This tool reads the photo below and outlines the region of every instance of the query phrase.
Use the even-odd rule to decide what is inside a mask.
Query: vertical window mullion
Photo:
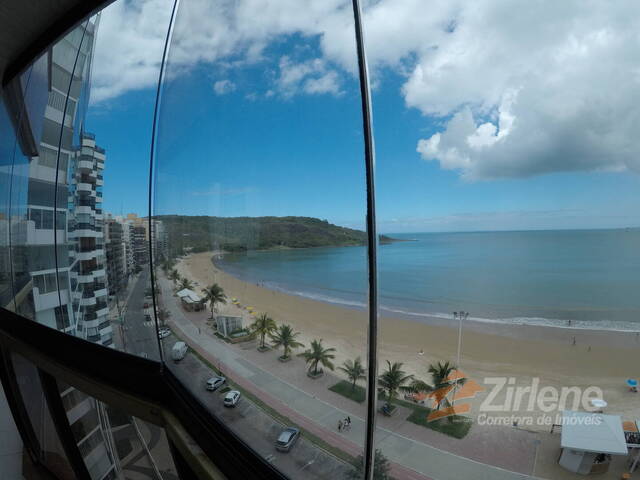
[[[374,442],[377,405],[377,337],[378,333],[377,292],[377,246],[378,240],[376,231],[375,208],[375,153],[372,118],[372,111],[368,71],[363,30],[361,6],[359,0],[352,0],[358,62],[363,124],[364,145],[365,149],[366,194],[367,216],[366,220],[368,243],[367,255],[368,265],[368,307],[369,311],[367,364],[367,408],[364,453],[365,466],[364,479],[369,480],[373,479],[375,449]]]

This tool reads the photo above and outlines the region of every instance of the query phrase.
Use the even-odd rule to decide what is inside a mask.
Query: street
[[[242,397],[235,408],[225,408],[222,401],[225,394],[219,392],[224,386],[214,392],[206,391],[205,386],[206,380],[215,374],[196,356],[190,353],[178,363],[167,360],[172,370],[202,403],[253,448],[257,453],[270,462],[290,478],[329,479],[343,479],[350,468],[344,463],[313,444],[302,436],[288,453],[279,452],[275,448],[276,439],[284,426],[270,416],[246,397]],[[163,340],[166,351],[177,339],[172,335]]]
[[[222,401],[224,394],[220,392],[227,384],[215,392],[205,390],[205,382],[215,373],[196,356],[190,353],[180,363],[173,362],[169,355],[165,360],[173,372],[212,413],[220,418],[252,448],[288,476],[292,478],[329,479],[345,478],[346,472],[350,469],[348,465],[319,448],[303,437],[298,440],[292,450],[287,453],[278,452],[275,448],[275,442],[284,425],[279,423],[250,400],[243,396],[235,408],[224,407]],[[138,276],[133,278],[124,301],[124,324],[122,328],[123,337],[118,347],[127,352],[155,360],[159,360],[158,347],[154,322],[146,320],[143,312],[145,300],[145,292],[150,286],[150,278],[148,266]],[[164,351],[169,353],[177,338],[173,334],[162,340]],[[167,307],[171,310],[176,307],[172,302]],[[164,304],[162,296],[159,303]]]
[[[152,299],[145,300],[145,291],[150,288],[150,278],[149,267],[145,266],[142,271],[138,276],[131,279],[132,284],[128,290],[128,297],[123,301],[124,322],[122,329],[124,333],[122,344],[117,346],[129,353],[159,361],[160,357],[158,350],[158,343],[154,320],[145,320],[144,309],[145,301],[152,305]],[[120,328],[120,327],[114,324],[114,328]]]

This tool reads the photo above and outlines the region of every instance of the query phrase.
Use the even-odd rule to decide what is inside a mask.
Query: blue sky
[[[390,67],[388,60],[373,60],[373,99],[377,165],[377,215],[381,232],[627,227],[640,225],[639,178],[630,160],[619,152],[635,155],[623,130],[611,135],[602,123],[584,123],[616,108],[618,99],[612,92],[608,109],[583,111],[586,102],[565,93],[574,79],[567,72],[567,84],[559,84],[557,98],[567,103],[561,111],[544,97],[534,97],[540,86],[531,80],[512,85],[497,78],[501,88],[461,84],[467,65],[457,65],[447,83],[425,82],[425,75],[438,59],[419,49],[399,55],[400,61]],[[299,215],[319,217],[341,225],[364,227],[364,188],[360,106],[351,50],[337,54],[327,40],[329,34],[311,35],[295,31],[263,40],[256,55],[249,39],[213,58],[185,60],[191,40],[179,17],[163,97],[156,163],[156,213],[195,215]],[[107,152],[104,189],[105,211],[146,215],[151,126],[155,88],[152,75],[116,89],[117,79],[101,84],[101,67],[93,68],[98,98],[88,110],[87,125]],[[440,41],[444,50],[449,42],[464,41],[446,29]],[[102,59],[99,31],[96,64]],[[109,39],[109,21],[100,24]],[[496,77],[489,63],[481,67]],[[128,73],[141,63],[131,60]],[[621,106],[617,120],[627,118]],[[499,71],[508,81],[516,77]]]

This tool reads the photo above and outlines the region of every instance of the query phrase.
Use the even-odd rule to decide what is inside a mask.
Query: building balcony
[[[103,331],[107,329],[110,329],[111,327],[110,321],[107,321],[109,320],[101,322],[98,326],[98,330],[102,332]]]
[[[96,297],[92,296],[85,298],[83,293],[83,297],[80,300],[80,305],[83,306],[87,306],[96,305],[97,301]]]
[[[102,237],[102,232],[98,232],[94,230],[78,229],[74,230],[69,232],[69,238],[74,239],[85,237],[88,238],[97,238],[98,236]]]
[[[77,168],[81,170],[87,170],[91,171],[94,170],[94,160],[80,159],[77,164]]]
[[[88,273],[90,274],[80,274],[77,276],[77,280],[79,284],[87,284],[91,283],[91,285],[94,281],[94,277],[93,273]]]
[[[108,295],[108,291],[106,287],[105,288],[97,289],[94,292],[94,296],[97,298],[101,297],[105,297]]]

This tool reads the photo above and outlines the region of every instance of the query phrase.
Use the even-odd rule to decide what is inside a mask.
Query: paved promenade
[[[185,315],[172,295],[171,286],[164,278],[160,280],[166,307],[171,313],[170,324],[198,353],[231,377],[239,385],[252,393],[276,410],[327,442],[355,456],[362,452],[365,427],[365,421],[351,412],[331,404],[268,372],[247,359],[245,353],[237,347],[231,346],[206,333],[191,314]],[[376,445],[393,464],[392,474],[399,479],[413,479],[458,480],[462,479],[495,480],[517,480],[533,478],[529,475],[515,472],[478,462],[437,448],[377,425]],[[338,421],[349,415],[352,420],[352,428],[349,432],[337,433],[336,426]],[[499,455],[509,452],[495,452]]]

